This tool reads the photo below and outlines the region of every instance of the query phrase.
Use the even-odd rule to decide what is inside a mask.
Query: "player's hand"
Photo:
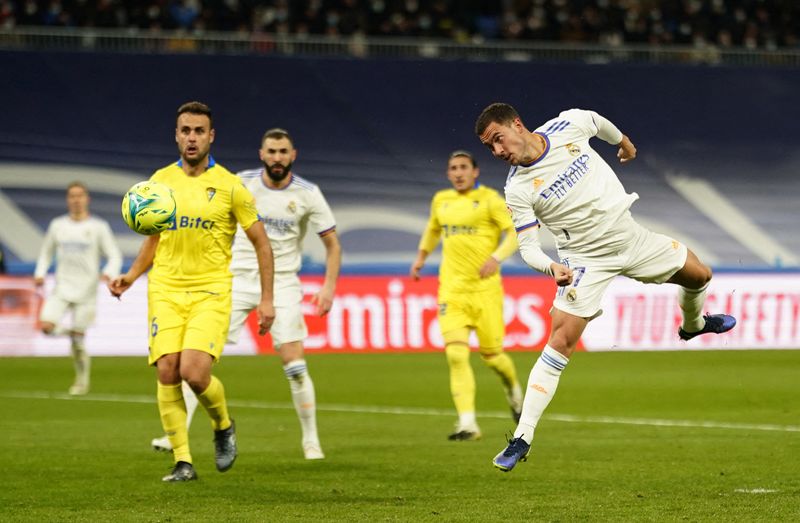
[[[414,281],[418,281],[420,278],[420,271],[424,265],[424,261],[417,259],[412,265],[410,269],[409,275]]]
[[[558,286],[563,286],[570,285],[573,280],[573,273],[572,269],[564,265],[555,262],[550,265],[553,272],[553,276]]]
[[[311,302],[316,305],[316,314],[321,317],[326,315],[331,310],[334,296],[334,290],[323,287],[321,290],[312,297]]]
[[[623,138],[619,145],[619,149],[617,155],[621,163],[626,163],[631,160],[633,160],[636,156],[637,151],[636,148],[631,141],[626,135],[623,135]]]
[[[119,299],[123,293],[129,289],[133,283],[134,280],[126,274],[117,277],[108,281],[107,286],[112,296],[113,296]]]
[[[479,274],[482,279],[492,276],[494,274],[499,270],[500,264],[494,257],[490,256],[480,269]]]
[[[271,301],[262,301],[257,307],[256,309],[258,317],[259,329],[258,333],[260,337],[264,335],[270,330],[275,318],[275,312],[273,304]]]
[[[44,284],[44,278],[42,277],[35,277],[34,280],[36,287],[42,287]]]

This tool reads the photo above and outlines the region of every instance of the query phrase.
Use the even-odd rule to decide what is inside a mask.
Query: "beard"
[[[271,166],[265,163],[264,164],[265,170],[270,179],[274,182],[278,183],[284,180],[288,176],[291,171],[292,164],[291,162],[286,165],[281,164],[277,163]],[[276,166],[280,168],[280,170],[276,170]]]

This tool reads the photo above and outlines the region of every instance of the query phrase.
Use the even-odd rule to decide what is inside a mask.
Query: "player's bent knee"
[[[493,348],[480,348],[480,356],[483,361],[486,362],[500,355],[503,351],[502,347],[497,347]]]

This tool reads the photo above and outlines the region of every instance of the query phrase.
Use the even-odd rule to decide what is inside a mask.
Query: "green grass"
[[[72,400],[63,394],[71,382],[71,363],[63,358],[0,359],[0,397],[3,413],[0,423],[0,521],[800,521],[800,351],[661,352],[576,354],[561,379],[559,391],[539,427],[530,460],[506,475],[494,469],[489,461],[504,445],[503,434],[512,428],[498,380],[473,357],[478,383],[478,410],[484,438],[477,442],[446,442],[455,418],[449,398],[446,362],[442,354],[314,355],[307,357],[318,394],[320,432],[327,460],[309,463],[302,459],[299,428],[277,357],[226,357],[214,371],[224,382],[238,430],[240,456],[231,472],[220,474],[214,469],[210,427],[201,410],[190,433],[199,482],[163,485],[159,478],[170,470],[170,457],[150,451],[149,440],[161,433],[155,401],[155,375],[143,358],[94,358],[92,394]],[[514,353],[518,369],[525,379],[537,353]],[[657,426],[645,420],[684,421],[686,426]],[[730,425],[701,428],[703,421]],[[645,424],[618,423],[639,417]]]

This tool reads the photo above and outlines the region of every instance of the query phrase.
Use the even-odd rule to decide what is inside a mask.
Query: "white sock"
[[[293,402],[301,425],[303,442],[319,443],[316,421],[315,391],[313,383],[308,373],[305,360],[301,359],[290,362],[284,366],[284,371],[286,376],[289,381]]]
[[[561,373],[569,361],[566,357],[548,345],[546,345],[531,371],[529,377],[528,386],[523,403],[520,421],[514,434],[515,438],[522,437],[529,445],[532,441],[535,428],[544,411],[555,394]]]
[[[690,289],[680,286],[678,293],[678,299],[679,305],[683,313],[683,320],[682,327],[685,332],[697,332],[703,329],[705,321],[702,315],[708,284],[706,285],[700,289]]]
[[[477,425],[475,412],[465,412],[459,414],[459,429],[466,429],[475,427]]]
[[[90,358],[84,346],[84,336],[81,334],[73,334],[71,336],[71,349],[75,373],[75,383],[81,385],[88,386],[90,382]]]
[[[186,424],[187,431],[189,429],[191,424],[194,413],[198,405],[198,400],[196,395],[186,381],[182,381],[182,391],[187,413]]]

